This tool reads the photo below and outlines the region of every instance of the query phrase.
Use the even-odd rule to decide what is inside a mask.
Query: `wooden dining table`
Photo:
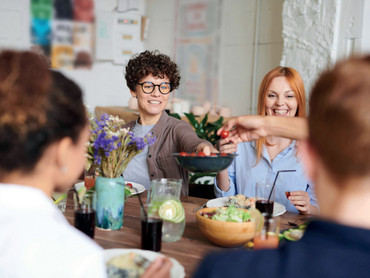
[[[185,196],[181,196],[181,200],[186,214],[186,224],[184,233],[181,239],[176,242],[162,242],[162,246],[161,253],[167,256],[175,259],[184,267],[186,277],[191,277],[196,270],[198,265],[207,253],[231,249],[218,246],[208,240],[199,229],[197,225],[194,210],[205,205],[208,200],[201,198]],[[123,226],[120,230],[114,231],[109,231],[95,228],[95,235],[94,239],[103,249],[118,248],[141,249],[141,232],[140,209],[140,204],[137,196],[132,196],[125,201]],[[312,216],[308,215],[303,215],[292,212],[286,212],[280,216],[280,226],[281,230],[287,229],[304,223],[310,220]],[[73,204],[73,200],[69,193],[65,214],[68,221],[73,225],[74,221]],[[140,194],[143,201],[146,202],[146,191]]]

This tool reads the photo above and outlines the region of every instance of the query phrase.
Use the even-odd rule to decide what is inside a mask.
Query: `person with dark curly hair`
[[[180,178],[183,180],[182,195],[188,195],[188,172],[179,166],[177,164],[172,154],[180,152],[203,152],[206,154],[213,152],[218,152],[211,143],[205,140],[199,139],[189,123],[169,116],[164,111],[166,107],[172,91],[179,87],[180,79],[180,75],[178,67],[167,55],[162,54],[158,51],[145,51],[133,57],[127,64],[125,76],[127,84],[133,97],[137,98],[140,115],[138,119],[127,124],[126,127],[130,128],[136,136],[145,136],[149,131],[156,137],[156,141],[154,145],[148,147],[141,153],[133,158],[127,167],[123,174],[124,178],[129,181],[137,182],[144,185],[146,189],[151,188],[151,179],[164,178]]]

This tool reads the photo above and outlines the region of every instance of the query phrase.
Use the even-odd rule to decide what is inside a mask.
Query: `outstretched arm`
[[[220,135],[223,130],[230,131],[230,136],[226,139],[234,143],[239,143],[245,141],[251,141],[256,140],[262,137],[271,136],[275,136],[289,138],[299,140],[306,139],[308,136],[308,127],[306,118],[292,117],[264,116],[248,115],[233,118],[229,120],[218,130],[217,134]]]

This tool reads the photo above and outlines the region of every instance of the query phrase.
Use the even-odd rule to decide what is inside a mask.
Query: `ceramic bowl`
[[[225,247],[235,247],[243,245],[252,239],[254,235],[255,227],[255,223],[251,221],[239,223],[240,222],[229,222],[214,220],[202,216],[202,213],[207,212],[211,212],[218,208],[204,208],[196,211],[196,220],[199,228],[202,232],[209,240],[218,245]]]
[[[177,163],[182,167],[191,172],[214,173],[216,173],[227,168],[232,162],[237,155],[238,154],[218,154],[211,156],[182,156],[178,153],[174,153],[173,155],[176,159]]]

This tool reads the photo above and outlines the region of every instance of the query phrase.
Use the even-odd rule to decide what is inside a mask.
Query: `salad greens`
[[[211,213],[204,213],[203,217],[204,216],[210,218],[214,220],[232,222],[246,222],[252,219],[248,211],[234,207],[235,206],[231,206],[226,208],[219,208],[214,211]]]

